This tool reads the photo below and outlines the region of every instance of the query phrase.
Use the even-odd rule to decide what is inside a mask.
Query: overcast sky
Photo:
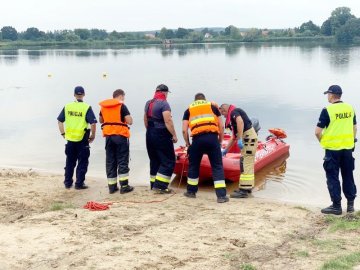
[[[30,27],[36,27],[43,31],[80,28],[97,28],[109,31],[129,31],[156,30],[164,27],[174,29],[180,27],[188,28],[207,27],[224,27],[231,25],[242,28],[291,28],[300,26],[304,22],[311,20],[319,26],[327,19],[335,8],[345,6],[350,8],[353,15],[360,18],[360,0],[233,0],[2,0],[0,7],[0,27],[7,26],[13,26],[19,31],[23,31]]]

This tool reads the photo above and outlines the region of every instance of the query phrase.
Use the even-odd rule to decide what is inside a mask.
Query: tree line
[[[212,28],[194,29],[179,28],[175,30],[164,27],[158,31],[150,32],[120,32],[114,31],[110,32],[100,29],[86,29],[80,28],[72,30],[61,30],[44,32],[35,27],[31,27],[22,32],[18,32],[13,26],[5,26],[1,28],[0,35],[0,40],[5,41],[39,41],[62,42],[97,41],[117,41],[140,40],[151,40],[160,42],[164,40],[185,40],[189,42],[202,42],[205,40],[222,41],[220,40],[235,41],[259,41],[280,38],[300,38],[323,37],[334,37],[338,43],[349,44],[353,42],[355,38],[360,36],[360,19],[351,14],[351,9],[347,7],[340,7],[331,12],[331,16],[319,26],[310,21],[303,23],[300,27],[285,29],[273,29],[275,30],[251,28],[253,29],[241,29],[232,25],[221,29]]]

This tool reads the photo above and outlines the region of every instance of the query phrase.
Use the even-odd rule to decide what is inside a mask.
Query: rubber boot
[[[120,190],[120,194],[123,194],[128,193],[134,190],[134,187],[133,187],[129,185],[123,185],[125,186],[121,186]]]
[[[321,213],[325,214],[329,214],[340,215],[342,214],[342,211],[341,204],[334,204],[334,203],[328,207],[321,209]]]
[[[108,185],[109,189],[109,194],[113,194],[119,190],[117,184],[111,184],[113,185]]]
[[[231,195],[230,193],[230,198],[247,198],[249,197],[249,193],[248,191],[243,189],[238,189],[240,190],[235,190]]]
[[[354,201],[347,201],[347,213],[353,213],[355,211],[354,208]]]

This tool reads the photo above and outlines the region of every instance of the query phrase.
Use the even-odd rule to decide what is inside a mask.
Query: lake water
[[[330,47],[314,45],[301,45],[259,44],[243,45],[208,44],[197,45],[135,47],[123,49],[85,50],[52,49],[46,50],[0,50],[0,166],[22,167],[62,173],[65,159],[64,146],[65,142],[59,134],[56,119],[64,104],[73,100],[73,88],[81,84],[86,90],[85,101],[91,104],[97,116],[99,112],[98,102],[111,96],[115,89],[120,88],[126,91],[126,103],[134,119],[131,141],[130,183],[140,185],[148,183],[148,159],[145,146],[145,130],[143,126],[143,108],[146,101],[152,97],[156,85],[166,83],[172,92],[168,99],[172,108],[173,118],[180,140],[176,145],[184,145],[181,135],[181,120],[184,111],[197,92],[203,92],[208,99],[220,103],[231,103],[244,109],[252,117],[257,117],[261,123],[260,140],[268,135],[267,128],[282,127],[288,134],[287,142],[291,145],[290,156],[272,164],[256,175],[259,190],[254,196],[319,206],[330,202],[322,165],[323,152],[313,134],[321,109],[328,104],[323,92],[332,84],[340,84],[344,91],[343,100],[352,103],[358,113],[360,108],[359,74],[360,66],[360,47]],[[97,137],[92,146],[88,176],[97,178],[106,185],[104,140],[99,127]],[[359,186],[359,172],[355,171],[356,182]],[[359,151],[355,151],[355,158],[359,158]]]

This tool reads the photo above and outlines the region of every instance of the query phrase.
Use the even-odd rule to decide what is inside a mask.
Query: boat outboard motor
[[[253,127],[255,130],[258,135],[258,131],[262,128],[261,127],[259,123],[259,120],[256,118],[252,118],[249,120],[251,120]]]

